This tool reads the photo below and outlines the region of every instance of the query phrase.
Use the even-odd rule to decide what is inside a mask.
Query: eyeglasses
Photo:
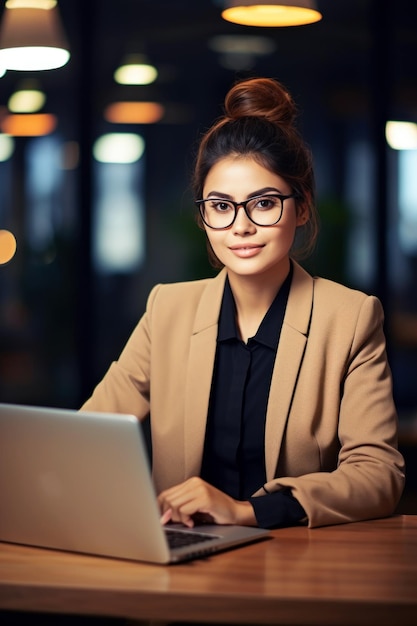
[[[252,197],[245,201],[237,202],[220,198],[212,198],[197,200],[195,203],[199,209],[202,220],[209,228],[217,230],[226,229],[230,227],[236,219],[239,207],[243,207],[246,214],[250,221],[259,226],[272,226],[278,223],[282,217],[284,201],[291,198],[295,198],[298,194],[294,193],[289,195],[274,194],[270,194]]]

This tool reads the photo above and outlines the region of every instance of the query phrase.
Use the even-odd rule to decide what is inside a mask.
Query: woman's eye
[[[214,209],[220,212],[224,212],[231,209],[231,205],[225,202],[218,202],[213,204]]]
[[[257,204],[257,208],[262,209],[270,209],[275,207],[276,205],[277,200],[274,198],[265,198],[267,197],[259,199],[259,200]]]

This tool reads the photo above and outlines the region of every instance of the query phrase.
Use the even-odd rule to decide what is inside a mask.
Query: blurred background
[[[85,400],[123,346],[142,312],[150,289],[155,283],[193,279],[214,274],[206,259],[204,239],[196,225],[189,185],[195,147],[201,133],[221,114],[224,95],[235,80],[251,76],[272,76],[287,85],[299,106],[299,126],[314,155],[321,234],[315,255],[304,264],[310,271],[377,295],[385,306],[388,347],[405,447],[416,437],[417,402],[417,2],[405,0],[316,0],[322,19],[316,23],[292,27],[259,27],[236,25],[221,18],[222,0],[59,0],[58,10],[71,58],[63,67],[41,71],[0,69],[0,247],[0,401],[76,408]],[[157,71],[142,84],[122,84],[115,70],[125,64],[147,63]],[[387,132],[387,122],[408,122],[402,137]],[[37,106],[28,110],[24,92],[41,93]],[[12,233],[17,245],[15,255],[7,262],[8,233]],[[7,10],[1,1],[0,24]]]

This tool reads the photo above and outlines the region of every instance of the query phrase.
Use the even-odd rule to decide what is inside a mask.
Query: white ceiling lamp
[[[8,108],[11,113],[34,113],[40,111],[43,107],[46,101],[46,94],[42,91],[38,82],[36,81],[29,80],[27,81],[22,81],[18,86],[15,92],[10,97],[8,101]]]
[[[247,26],[270,27],[299,26],[316,22],[322,19],[321,13],[317,10],[315,0],[266,0],[258,2],[251,0],[226,0],[225,4],[225,8],[222,12],[222,17],[227,21]]]
[[[145,142],[142,136],[134,133],[109,133],[99,137],[95,142],[93,148],[93,153],[94,157],[97,161],[102,163],[125,164],[133,163],[141,159],[145,149]]]
[[[114,72],[114,78],[117,83],[125,85],[147,85],[152,83],[158,78],[158,70],[150,63],[145,55],[137,54],[132,54],[127,56],[122,65]]]
[[[388,121],[386,124],[385,132],[387,144],[394,150],[417,150],[417,124],[412,122],[400,121]]]
[[[1,132],[0,133],[0,162],[6,161],[12,156],[14,149],[14,139],[10,136]]]
[[[69,49],[61,22],[56,0],[7,0],[4,9],[0,31],[0,66],[7,70],[24,71],[34,71],[55,69],[61,67],[67,63],[70,57]]]

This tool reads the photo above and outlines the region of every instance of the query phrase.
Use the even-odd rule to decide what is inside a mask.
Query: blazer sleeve
[[[305,510],[310,527],[349,522],[392,515],[402,492],[404,484],[403,459],[397,448],[397,417],[392,395],[391,375],[386,356],[382,306],[376,297],[369,296],[365,298],[360,308],[344,371],[340,376],[340,409],[335,418],[339,448],[337,467],[332,471],[315,471],[298,476],[283,476],[265,483],[265,490],[261,489],[255,495],[282,489],[289,488]]]

